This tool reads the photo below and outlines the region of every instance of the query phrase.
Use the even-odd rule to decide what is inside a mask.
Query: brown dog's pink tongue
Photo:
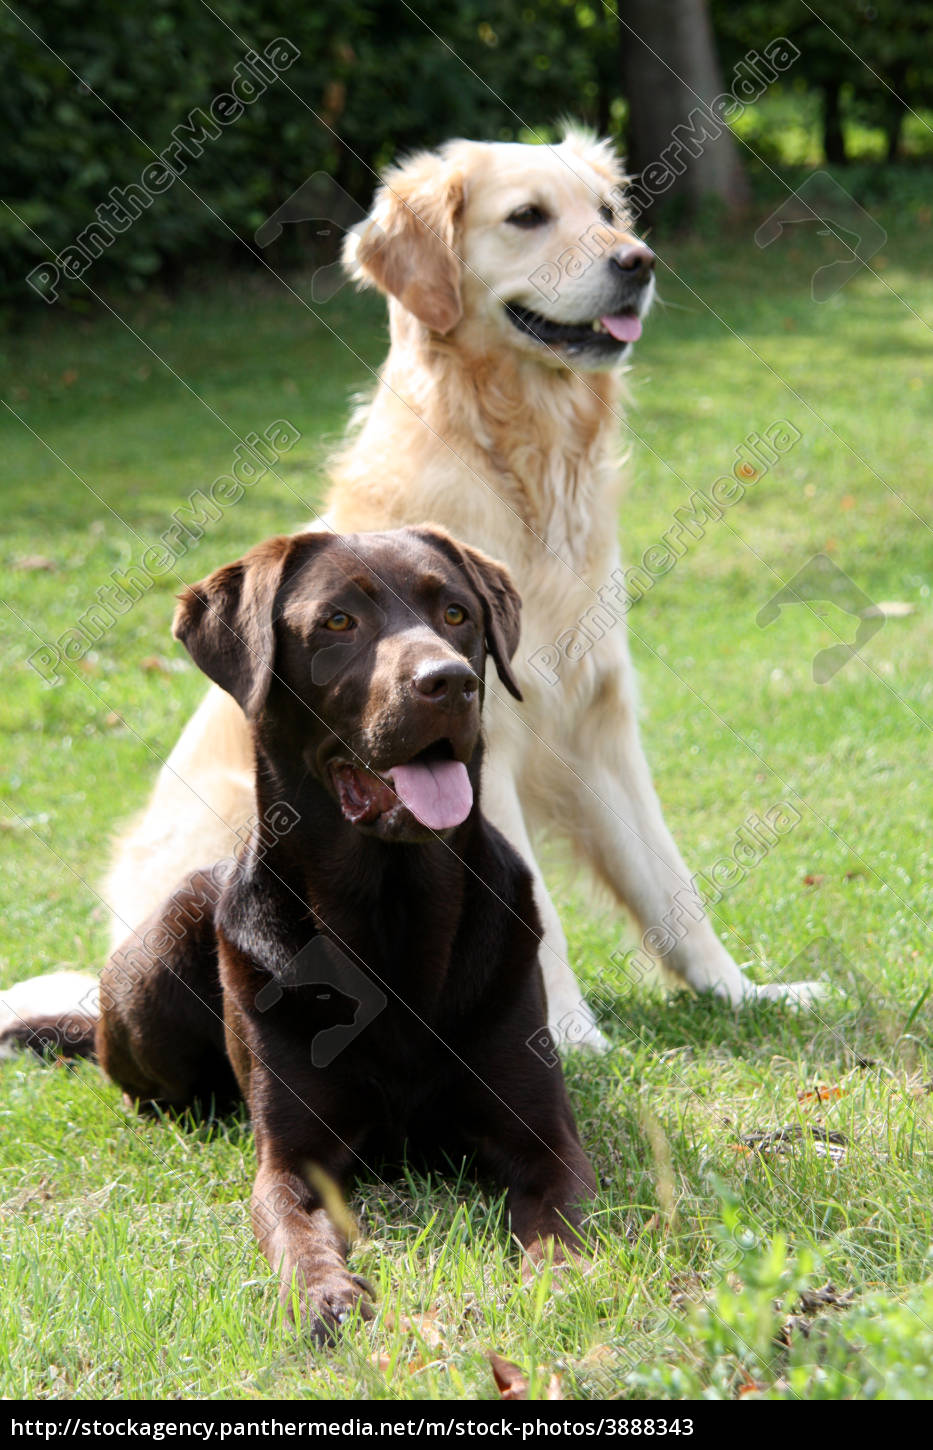
[[[605,315],[600,318],[601,323],[615,339],[631,343],[636,341],[640,338],[642,331],[642,325],[639,318],[631,314],[623,315]]]
[[[469,815],[473,802],[473,790],[465,764],[450,760],[414,762],[392,768],[391,773],[397,795],[416,818],[424,825],[435,830],[442,830],[462,823]]]

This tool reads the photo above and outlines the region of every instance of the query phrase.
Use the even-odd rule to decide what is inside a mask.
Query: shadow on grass
[[[889,1056],[908,1035],[921,1051],[933,1049],[927,997],[900,1002],[880,980],[871,981],[865,974],[850,971],[831,983],[828,994],[809,1008],[797,1008],[785,1002],[752,1001],[737,1011],[710,997],[692,997],[686,993],[671,993],[665,997],[622,994],[614,998],[604,995],[599,1026],[611,1043],[612,1054],[636,1048],[658,1056],[687,1048],[737,1060],[777,1054],[818,1060],[851,1058],[850,1065],[868,1065],[879,1055]],[[575,1069],[585,1060],[576,1053],[570,1057]]]

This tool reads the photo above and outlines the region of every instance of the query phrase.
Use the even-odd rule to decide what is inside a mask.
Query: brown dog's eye
[[[548,221],[548,216],[541,208],[530,203],[517,209],[507,217],[507,222],[522,229],[531,229],[542,225]]]
[[[458,625],[463,623],[466,619],[466,612],[460,605],[452,604],[446,608],[444,617],[447,624],[454,625]]]
[[[354,627],[355,621],[352,617],[345,613],[337,611],[326,622],[326,628],[335,632],[344,632]]]

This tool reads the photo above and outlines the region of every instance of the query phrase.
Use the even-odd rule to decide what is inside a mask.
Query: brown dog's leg
[[[308,1327],[317,1343],[326,1343],[356,1309],[364,1319],[373,1317],[367,1282],[346,1268],[347,1240],[322,1203],[321,1196],[268,1146],[260,1151],[260,1166],[254,1185],[251,1206],[253,1229],[272,1267],[279,1272],[281,1302],[290,1309],[297,1299],[297,1319]]]
[[[96,1049],[102,1067],[133,1102],[180,1110],[196,1104],[225,1109],[238,1098],[237,1087],[224,1050],[222,993],[218,973],[212,914],[220,888],[208,872],[197,872],[180,884],[173,896],[108,959],[100,983],[100,1018],[97,1026]]]
[[[507,1203],[512,1231],[533,1262],[546,1257],[552,1242],[555,1263],[586,1256],[580,1230],[586,1205],[596,1192],[595,1174],[581,1146],[556,1053],[538,1038],[536,1052],[524,1045],[487,1058],[467,1094],[466,1121],[481,1129],[475,1136],[481,1158],[508,1192]]]
[[[529,1261],[534,1266],[553,1252],[553,1263],[585,1260],[587,1256],[581,1233],[584,1205],[593,1196],[596,1187],[595,1176],[574,1134],[560,1136],[557,1142],[537,1151],[527,1139],[514,1144],[507,1201],[512,1231],[525,1251]]]

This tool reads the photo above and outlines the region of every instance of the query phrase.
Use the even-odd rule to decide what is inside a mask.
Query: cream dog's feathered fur
[[[530,844],[536,831],[563,836],[628,908],[669,969],[696,990],[711,990],[735,1003],[758,991],[747,981],[712,929],[664,822],[639,739],[633,678],[623,619],[577,659],[563,658],[557,684],[528,662],[598,603],[597,594],[619,566],[618,364],[653,296],[652,256],[631,237],[619,201],[623,179],[611,147],[580,132],[553,147],[455,141],[389,171],[368,221],[350,241],[347,260],[358,279],[388,295],[392,345],[372,398],[357,414],[348,443],[334,461],[325,527],[361,532],[430,521],[509,564],[523,599],[522,641],[515,663],[525,702],[519,706],[489,679],[486,810],[534,870],[545,932],[543,956],[551,1026],[561,1040],[601,1042],[567,960],[566,943]],[[174,749],[145,814],[121,843],[107,889],[119,936],[139,924],[184,872],[230,853],[251,806],[252,759],[245,721],[232,698],[212,688]],[[549,278],[543,294],[533,277]]]

